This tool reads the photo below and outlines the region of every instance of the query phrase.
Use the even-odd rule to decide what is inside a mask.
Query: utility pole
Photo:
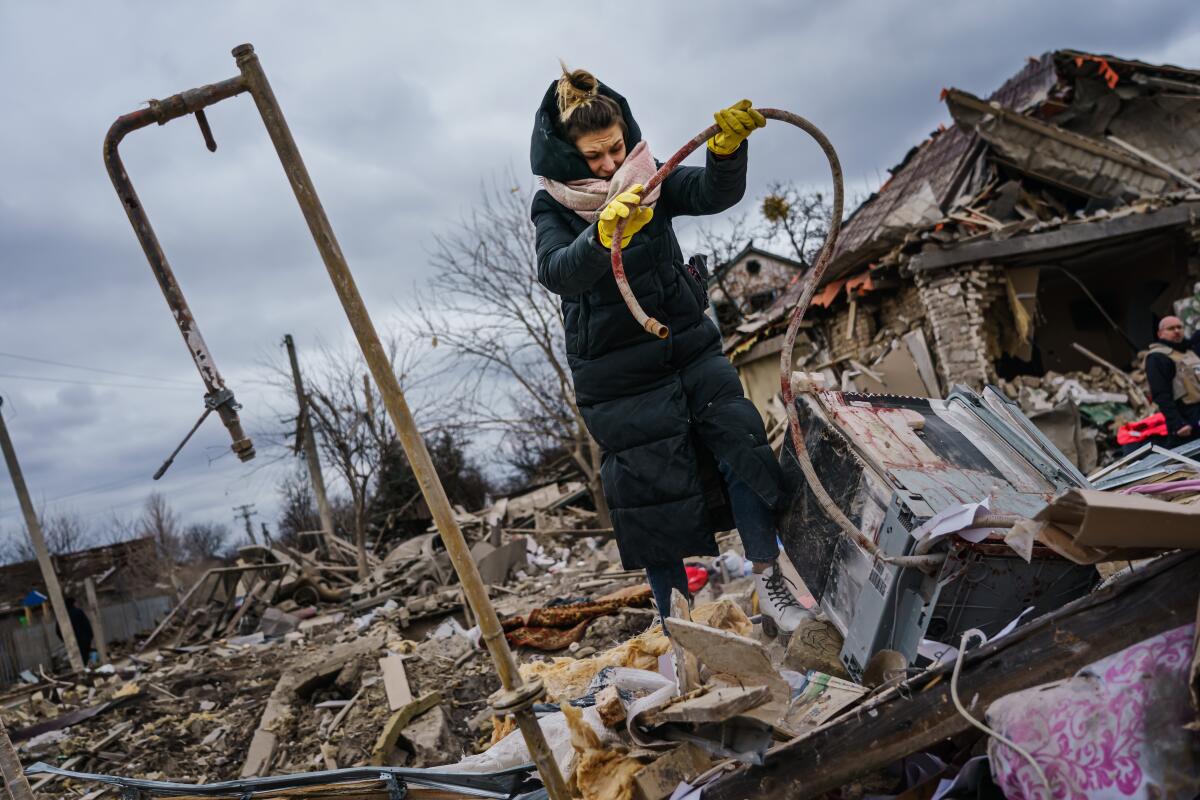
[[[253,504],[243,504],[232,509],[244,520],[245,530],[249,539],[252,544],[257,544],[257,542],[251,522],[250,517],[257,514]]]
[[[48,593],[72,669],[78,673],[83,672],[84,664],[65,603],[60,585],[46,546],[41,527],[30,498],[2,413],[0,413],[0,444],[25,521],[28,532]]]
[[[338,553],[333,542],[334,532],[332,513],[329,505],[308,409],[308,399],[305,393],[293,339],[290,334],[285,334],[284,343],[288,352],[299,410],[298,415],[298,430],[317,506],[322,531],[326,540],[327,552],[331,557]]]

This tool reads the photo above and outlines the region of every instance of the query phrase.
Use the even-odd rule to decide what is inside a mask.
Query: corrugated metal
[[[28,669],[36,672],[39,664],[44,664],[49,672],[53,653],[63,653],[63,645],[57,634],[53,623],[36,622],[28,627],[22,627],[14,616],[0,622],[0,683],[17,682],[20,671]],[[105,606],[100,610],[108,643],[128,641],[138,634],[151,630],[170,610],[171,602],[167,596],[155,596]]]

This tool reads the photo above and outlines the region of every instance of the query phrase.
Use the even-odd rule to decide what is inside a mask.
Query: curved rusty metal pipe
[[[805,118],[787,111],[771,108],[758,108],[763,117],[788,123],[801,129],[816,141],[828,160],[834,189],[830,228],[812,270],[805,276],[801,296],[793,310],[780,355],[780,384],[797,461],[807,482],[826,515],[839,526],[843,533],[876,560],[903,567],[912,567],[931,572],[936,571],[945,560],[946,554],[890,556],[881,552],[875,542],[863,534],[833,501],[818,478],[807,452],[795,405],[795,398],[791,383],[791,372],[795,339],[813,295],[830,262],[840,230],[844,207],[844,187],[840,161],[832,144],[822,131]],[[621,256],[621,240],[626,220],[620,219],[614,232],[612,248],[612,270],[620,292],[633,316],[643,328],[653,335],[664,338],[669,334],[668,326],[645,314],[628,283]],[[720,130],[714,124],[698,134],[674,154],[647,183],[643,194],[647,194],[691,153]]]
[[[655,319],[648,316],[641,306],[628,283],[623,264],[621,244],[626,219],[618,219],[611,246],[612,271],[620,293],[632,315],[645,330],[658,338],[663,339],[668,336],[669,330],[666,325]],[[711,137],[721,130],[714,124],[698,134],[676,152],[651,178],[644,186],[643,197],[649,194],[688,156]],[[788,114],[770,109],[758,109],[767,117],[767,110],[780,114]]]

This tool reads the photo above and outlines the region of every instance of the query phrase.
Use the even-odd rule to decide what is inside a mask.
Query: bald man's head
[[[1157,334],[1159,339],[1169,342],[1176,343],[1182,342],[1184,338],[1184,327],[1181,319],[1174,316],[1166,316],[1159,323]]]

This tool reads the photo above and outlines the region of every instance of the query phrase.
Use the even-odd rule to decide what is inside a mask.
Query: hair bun
[[[574,112],[578,108],[597,96],[599,81],[588,71],[583,69],[569,70],[564,62],[560,60],[562,75],[558,81],[556,91],[560,122],[566,123]]]

